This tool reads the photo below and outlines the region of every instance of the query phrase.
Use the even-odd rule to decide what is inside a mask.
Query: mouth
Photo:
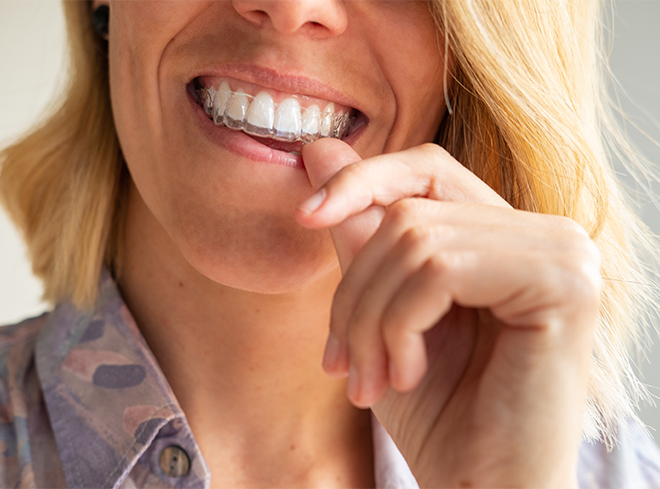
[[[330,101],[297,94],[289,94],[267,89],[233,79],[202,76],[198,76],[188,83],[187,90],[192,99],[215,125],[243,132],[258,142],[274,150],[300,155],[303,145],[315,141],[320,138],[337,138],[350,143],[369,121],[359,110]]]

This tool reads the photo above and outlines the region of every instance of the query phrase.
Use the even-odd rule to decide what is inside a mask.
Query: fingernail
[[[333,333],[330,333],[326,344],[323,360],[322,364],[325,371],[331,372],[336,370],[339,353],[340,345],[338,340]]]
[[[349,372],[347,390],[348,397],[353,401],[359,401],[360,388],[358,374],[355,368],[351,365]]]
[[[297,207],[302,211],[308,214],[312,213],[319,208],[324,201],[326,197],[326,193],[325,188],[323,188],[317,192]]]

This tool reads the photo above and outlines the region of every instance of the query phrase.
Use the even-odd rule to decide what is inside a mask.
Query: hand
[[[303,156],[312,186],[321,190],[298,210],[297,220],[308,228],[330,228],[344,276],[334,299],[324,367],[331,376],[348,376],[348,397],[356,406],[372,408],[403,454],[422,486],[445,487],[576,487],[575,470],[594,330],[600,299],[599,252],[584,230],[571,219],[514,210],[485,184],[438,146],[427,145],[362,161],[349,145],[337,140],[322,140],[304,148]]]

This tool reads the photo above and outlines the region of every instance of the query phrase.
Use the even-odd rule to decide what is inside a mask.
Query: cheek
[[[141,193],[152,209],[161,207],[156,189],[165,185],[164,168],[168,150],[165,131],[162,124],[164,108],[159,68],[163,54],[168,44],[186,24],[208,2],[200,1],[116,1],[111,4],[110,40],[108,53],[112,107],[115,125],[123,153],[132,176]]]
[[[121,1],[113,4],[109,50],[111,96],[114,119],[122,150],[133,181],[148,212],[141,219],[156,223],[154,246],[171,238],[176,246],[174,251],[163,245],[174,260],[182,256],[193,267],[216,282],[246,290],[269,293],[297,290],[337,269],[336,256],[328,233],[303,229],[293,218],[295,207],[307,194],[309,183],[303,171],[293,177],[275,168],[265,168],[256,173],[234,164],[233,159],[210,158],[208,146],[202,147],[194,128],[180,117],[178,102],[173,102],[171,77],[163,73],[163,58],[168,55],[168,48],[208,3],[204,1],[168,1],[164,2],[150,1]]]
[[[111,4],[111,12],[109,42],[109,55],[110,83],[115,121],[123,145],[139,139],[137,135],[149,135],[147,141],[161,136],[160,126],[162,102],[162,90],[159,70],[163,55],[168,45],[187,24],[198,15],[208,2],[204,1],[164,1],[150,0],[148,1],[116,1]],[[148,149],[143,147],[137,147],[141,150]]]
[[[379,21],[370,31],[373,40],[373,48],[379,59],[384,73],[390,83],[396,99],[396,118],[386,152],[396,151],[431,141],[434,137],[445,110],[444,89],[444,74],[445,68],[443,38],[439,34],[425,2],[392,3],[392,10],[385,10]],[[390,49],[392,36],[397,38],[397,49]],[[384,25],[389,25],[391,29],[382,29]]]

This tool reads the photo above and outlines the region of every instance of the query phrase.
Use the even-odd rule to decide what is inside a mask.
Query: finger
[[[390,207],[381,226],[357,255],[344,275],[333,300],[330,329],[331,335],[323,365],[328,374],[339,377],[348,375],[349,361],[348,331],[359,302],[363,304],[363,308],[370,307],[377,308],[380,303],[376,298],[391,295],[395,283],[405,281],[405,275],[395,275],[387,279],[386,274],[402,265],[403,274],[419,267],[428,254],[424,255],[419,250],[443,247],[465,248],[473,245],[468,237],[474,238],[474,231],[470,229],[454,229],[456,226],[434,225],[436,221],[442,222],[444,218],[440,208],[448,204],[426,199],[405,199]],[[369,288],[368,283],[372,283],[371,291],[365,298],[365,290]],[[489,239],[488,244],[493,245],[488,237],[481,240]],[[385,291],[380,287],[390,287]],[[351,345],[358,345],[355,340]]]
[[[498,261],[496,253],[503,252],[508,256],[515,250],[535,251],[544,253],[571,252],[575,242],[575,235],[580,233],[574,222],[565,218],[542,216],[546,220],[556,220],[549,229],[538,224],[539,215],[489,206],[438,202],[427,199],[405,199],[391,206],[380,228],[361,250],[344,276],[336,292],[332,307],[331,326],[334,341],[341,345],[341,356],[333,355],[332,361],[324,364],[327,372],[339,376],[348,375],[348,331],[350,320],[360,301],[375,308],[380,303],[364,291],[371,290],[374,296],[385,296],[389,293],[367,284],[385,284],[394,283],[402,277],[386,278],[383,271],[407,260],[404,254],[413,253],[415,248],[430,250],[427,254],[415,259],[421,266],[421,260],[437,250],[464,252],[483,252],[491,264]],[[520,271],[521,262],[509,265]],[[338,358],[342,359],[334,369],[332,365]],[[478,290],[479,285],[473,285],[471,289]],[[385,266],[385,261],[391,261],[391,265]]]
[[[301,223],[310,228],[319,228],[332,226],[374,205],[387,206],[405,198],[420,197],[436,200],[459,202],[471,202],[501,207],[510,208],[508,204],[494,191],[437,145],[427,144],[396,153],[377,156],[363,161],[357,160],[338,171],[323,185],[304,219]]]
[[[598,302],[598,280],[593,278],[598,272],[596,263],[570,252],[549,252],[545,250],[499,250],[494,253],[486,250],[456,250],[435,252],[424,266],[424,274],[435,275],[429,291],[425,293],[420,289],[396,297],[384,313],[385,322],[405,324],[407,328],[416,331],[426,328],[425,323],[433,320],[434,300],[427,294],[438,293],[444,300],[445,293],[453,303],[466,308],[488,308],[499,320],[512,327],[550,329],[572,313]]]
[[[342,168],[361,159],[357,153],[347,144],[337,140],[326,139],[303,147],[303,159],[313,189],[317,190]],[[373,208],[344,222],[330,230],[337,254],[341,269],[345,273],[357,253],[373,234],[379,226],[386,210],[380,208]],[[349,366],[348,361],[348,345],[344,334],[334,335],[331,327],[323,358],[323,368],[330,375],[337,377],[343,377],[348,375]],[[303,205],[297,212],[296,216],[300,222],[304,224],[311,209],[323,200],[324,194],[322,193],[307,201],[308,206]],[[384,352],[380,357],[372,360],[374,365],[384,361]],[[354,377],[350,385],[356,386]],[[381,352],[385,347],[381,346]]]
[[[369,240],[345,273],[335,293],[332,305],[330,328],[330,334],[323,362],[323,367],[328,374],[337,377],[342,377],[349,374],[349,340],[348,335],[349,319],[353,314],[356,305],[367,283],[373,274],[396,241],[396,234],[389,233],[386,228],[381,227],[376,233],[382,235],[382,238]],[[353,338],[354,346],[360,340]]]
[[[329,138],[325,138],[317,141],[312,144],[304,145],[302,151],[303,159],[306,171],[312,187],[315,191],[319,189],[334,175],[343,168],[353,163],[363,160],[352,147],[341,140]]]
[[[384,344],[378,327],[365,322],[349,329],[349,351],[350,365],[347,389],[348,398],[355,405],[362,408],[369,407],[380,399],[388,388],[388,373],[387,358]],[[369,318],[361,318],[367,321]]]
[[[354,309],[347,322],[348,352],[350,359],[349,398],[357,405],[363,407],[370,406],[379,400],[386,391],[388,383],[388,371],[387,358],[381,330],[383,312],[394,295],[411,274],[415,272],[426,259],[435,247],[434,240],[425,229],[415,228],[406,232],[369,280],[360,294]]]
[[[332,306],[330,329],[330,338],[333,344],[324,360],[324,369],[333,376],[341,376],[348,375],[348,340],[347,333],[349,325],[349,320],[366,285],[395,245],[411,220],[411,215],[415,215],[415,208],[422,200],[418,199],[408,199],[397,204],[390,209],[386,218],[373,236],[362,248],[345,272],[335,294]],[[410,202],[414,200],[418,200],[418,203]]]
[[[391,206],[378,230],[355,257],[350,267],[345,273],[335,295],[333,303],[331,328],[335,336],[344,344],[348,321],[353,312],[369,281],[405,234],[410,232],[408,246],[418,246],[423,241],[431,240],[433,245],[447,249],[463,249],[485,247],[511,249],[516,246],[541,247],[553,247],[553,240],[541,232],[531,232],[525,227],[526,234],[509,224],[513,219],[508,210],[497,209],[490,206],[465,206],[465,204],[443,203],[426,199],[404,199]],[[503,225],[511,227],[510,232],[502,232]],[[444,221],[456,222],[448,226]]]
[[[317,189],[327,182],[339,170],[361,159],[351,146],[339,140],[327,138],[303,147],[303,158],[308,175],[313,188]],[[374,207],[354,216],[349,219],[335,222],[336,226],[330,230],[342,272],[346,271],[357,253],[377,229],[385,214],[384,208]],[[296,211],[296,217],[301,224],[308,226],[310,213],[316,205],[322,205],[322,201],[325,195],[325,190],[309,199]]]
[[[534,335],[525,334],[516,336],[528,344],[533,339],[535,349],[562,348],[578,342],[583,335],[579,328],[566,328],[577,323],[583,308],[589,311],[597,309],[599,290],[597,280],[593,281],[591,276],[597,273],[597,259],[590,265],[589,260],[573,253],[526,250],[500,250],[495,253],[488,249],[480,250],[456,250],[437,252],[426,261],[419,271],[413,275],[390,302],[383,314],[382,325],[390,372],[390,386],[402,392],[415,388],[425,372],[423,334],[439,322],[453,304],[470,308],[488,308],[497,319],[508,325],[511,331],[535,331]]]
[[[445,274],[437,268],[439,261],[429,259],[406,281],[386,307],[382,316],[382,333],[387,350],[389,370],[389,383],[392,388],[400,392],[406,392],[416,387],[423,377],[427,368],[427,358],[423,333],[429,330],[441,320],[450,310],[453,302],[451,295],[445,287]]]

